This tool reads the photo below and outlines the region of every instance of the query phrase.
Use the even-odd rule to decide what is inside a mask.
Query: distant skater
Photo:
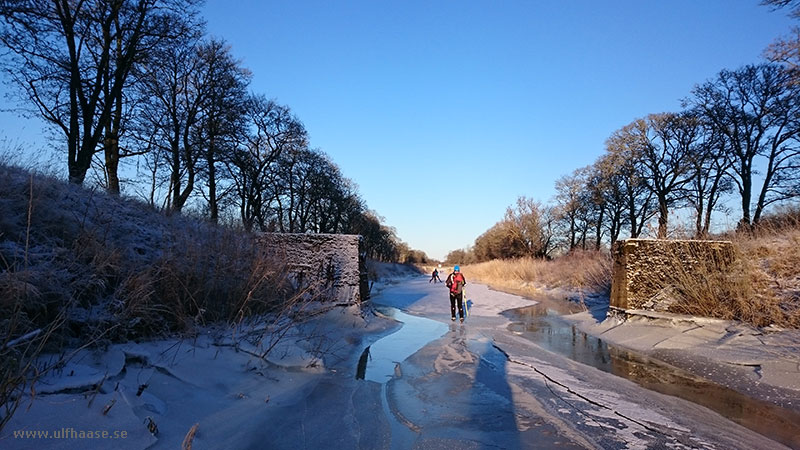
[[[439,282],[443,281],[439,278],[439,274],[437,269],[435,267],[433,273],[432,271],[432,276],[430,280],[429,279],[429,284],[432,280],[435,284],[435,282]]]
[[[466,282],[464,275],[460,271],[460,267],[455,265],[452,273],[447,277],[446,285],[449,289],[449,293],[451,310],[451,320],[455,322],[456,316],[456,305],[457,303],[460,322],[463,323],[464,319],[463,296],[463,289]]]

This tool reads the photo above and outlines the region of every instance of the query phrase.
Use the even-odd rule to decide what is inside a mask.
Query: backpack
[[[460,272],[458,273],[454,273],[451,279],[452,281],[450,285],[450,292],[456,294],[460,293],[465,280],[463,276]]]

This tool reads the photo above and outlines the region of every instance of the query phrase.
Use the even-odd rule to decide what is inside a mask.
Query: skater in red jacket
[[[460,267],[455,264],[453,272],[448,277],[445,284],[449,289],[450,294],[451,316],[451,320],[455,322],[456,316],[456,306],[457,304],[460,322],[464,322],[463,293],[463,289],[466,282],[464,275],[460,271]]]

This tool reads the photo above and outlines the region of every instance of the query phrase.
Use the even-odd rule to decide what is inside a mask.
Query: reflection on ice
[[[735,422],[770,438],[795,448],[800,448],[800,413],[766,402],[751,398],[734,390],[651,358],[609,345],[602,340],[582,332],[573,324],[563,319],[549,309],[536,305],[511,311],[507,314],[514,322],[509,326],[510,330],[534,342],[541,347],[579,362],[630,380],[648,389],[664,394],[675,396],[704,406]]]
[[[430,342],[443,336],[447,331],[446,325],[433,320],[418,317],[404,313],[395,308],[382,306],[375,309],[381,313],[403,323],[402,327],[396,332],[377,341],[363,351],[358,364],[356,378],[385,383],[395,374],[396,365],[410,356]]]

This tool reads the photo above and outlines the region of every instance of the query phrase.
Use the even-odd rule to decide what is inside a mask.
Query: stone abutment
[[[360,235],[274,233],[261,233],[258,239],[268,257],[285,262],[288,274],[297,289],[302,289],[324,300],[344,304],[358,304],[369,298],[369,289],[362,241]]]
[[[613,267],[610,306],[619,310],[668,311],[670,306],[675,300],[672,284],[684,274],[686,278],[695,277],[711,271],[727,271],[734,259],[733,244],[729,241],[631,239],[616,242],[612,248]]]

